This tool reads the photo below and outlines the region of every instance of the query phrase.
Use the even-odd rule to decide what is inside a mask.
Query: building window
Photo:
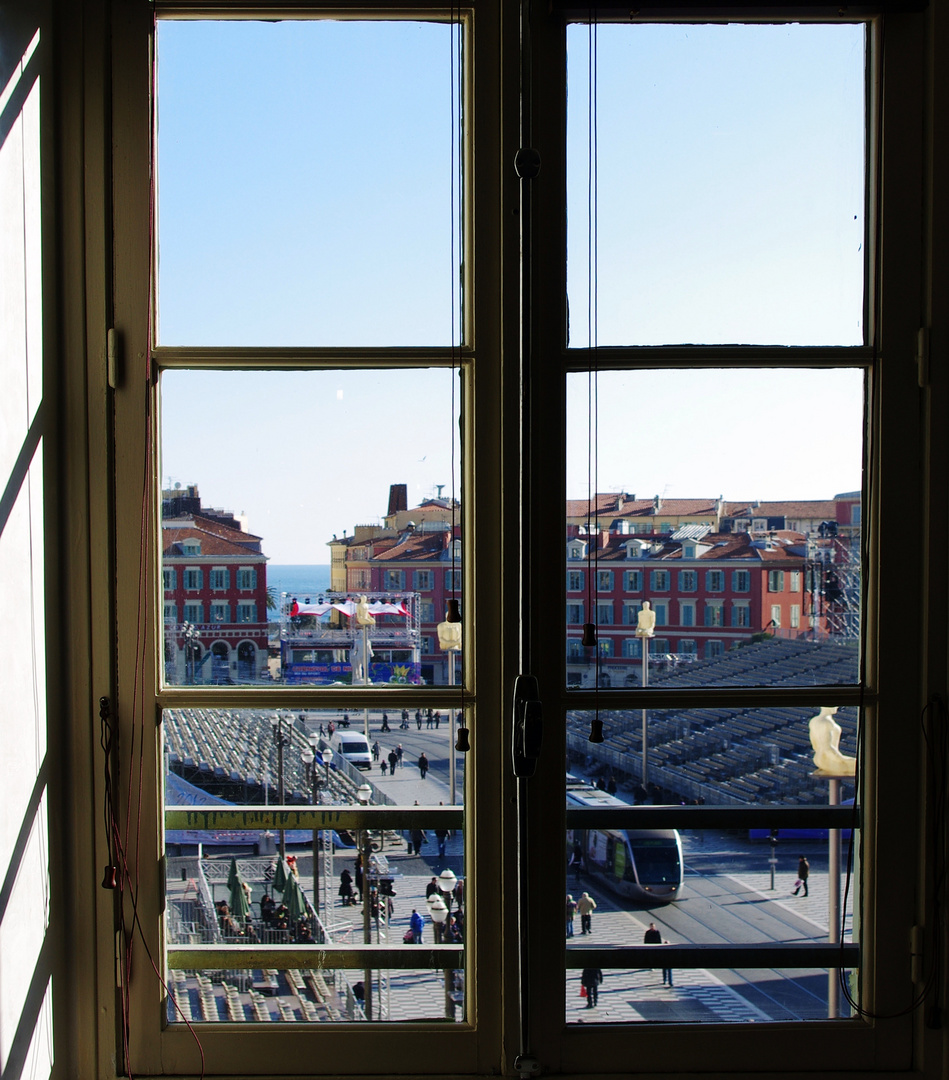
[[[445,570],[445,590],[449,592],[461,590],[462,584],[461,570]]]
[[[212,623],[230,623],[230,604],[223,602],[212,602],[210,608],[210,617]]]
[[[385,590],[392,591],[400,591],[404,590],[405,574],[403,570],[385,570],[383,576],[383,586]]]
[[[719,626],[723,625],[723,603],[720,601],[707,601],[704,606],[704,626]]]
[[[724,571],[718,570],[708,570],[706,573],[706,590],[709,592],[720,592],[724,590],[724,582],[725,576]]]
[[[568,559],[575,561],[583,559],[586,551],[586,544],[578,541],[567,544],[567,555]]]
[[[177,623],[177,606],[173,603],[164,603],[164,623]]]
[[[622,640],[622,655],[627,658],[634,659],[642,659],[642,639],[637,637],[629,637]]]
[[[433,638],[426,635],[420,636],[420,652],[424,655],[429,655],[433,653]]]
[[[623,575],[623,588],[625,592],[642,592],[642,570],[626,570]]]
[[[434,601],[422,600],[419,607],[420,615],[420,619],[422,623],[430,623],[435,622],[435,606]]]
[[[652,606],[656,616],[656,626],[666,625],[668,622],[668,604],[665,602],[655,602]]]
[[[203,574],[201,568],[190,567],[184,568],[183,577],[184,588],[188,590],[198,590],[202,588]]]
[[[434,587],[434,573],[430,570],[415,570],[413,576],[415,591],[431,591]]]
[[[200,556],[201,552],[201,544],[200,540],[194,539],[183,541],[182,546],[182,554],[186,557]]]
[[[623,625],[637,625],[638,621],[638,613],[641,608],[641,603],[630,601],[625,601],[623,605]]]
[[[584,584],[584,575],[583,571],[567,571],[567,591],[582,591]]]
[[[203,604],[199,603],[190,602],[184,604],[183,611],[183,621],[193,624],[202,624],[204,621],[204,609]]]
[[[800,592],[801,588],[801,571],[791,571],[789,575],[790,580],[789,583],[790,592]]]
[[[687,626],[695,626],[695,602],[680,602],[680,625]]]
[[[211,589],[217,591],[229,589],[229,570],[225,567],[214,567],[209,572],[209,584]]]
[[[680,639],[678,647],[678,653],[685,655],[696,655],[697,651],[696,645],[696,641],[692,639]]]
[[[165,567],[162,572],[163,582],[163,589],[166,591],[170,591],[176,589],[176,571],[174,567]]]
[[[800,605],[796,604],[791,604],[789,612],[789,626],[796,629],[800,627],[801,611]]]
[[[705,645],[705,657],[709,659],[720,657],[724,654],[724,647],[722,641],[718,640],[708,640]]]
[[[250,602],[242,602],[237,604],[237,623],[257,623],[257,607],[256,603]]]
[[[692,570],[681,570],[678,575],[678,586],[680,592],[692,592],[696,591],[697,585],[697,572]]]
[[[736,570],[732,572],[732,588],[733,592],[750,592],[750,572],[743,570]]]
[[[768,572],[768,592],[784,592],[784,571],[778,570],[773,570]]]
[[[612,658],[614,654],[614,643],[612,638],[606,637],[601,637],[597,643],[599,654],[602,658]]]
[[[771,605],[771,626],[775,628],[780,628],[782,624],[781,618],[782,614],[781,605]]]
[[[614,612],[614,606],[612,602],[596,602],[596,621],[597,625],[612,625],[614,620],[613,616]]]
[[[571,602],[566,605],[567,615],[567,623],[570,625],[582,625],[584,621],[584,604],[581,602]]]
[[[596,588],[598,592],[613,592],[613,572],[606,570],[598,570],[596,573]]]
[[[255,589],[257,585],[257,572],[255,568],[249,567],[240,567],[237,571],[237,588],[242,590]]]
[[[567,660],[576,660],[584,658],[584,648],[580,639],[570,637],[567,641]]]
[[[734,603],[731,609],[731,623],[733,627],[746,627],[750,626],[750,606],[746,603]]]
[[[664,655],[670,653],[670,643],[668,639],[656,637],[649,639],[649,655]]]
[[[650,587],[652,591],[664,592],[669,590],[670,582],[670,575],[669,571],[663,570],[654,570],[650,572]]]

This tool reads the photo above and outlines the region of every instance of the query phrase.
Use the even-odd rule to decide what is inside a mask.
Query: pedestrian
[[[581,985],[586,990],[587,1008],[595,1008],[598,1002],[598,989],[603,980],[602,970],[597,968],[583,968],[581,976]]]
[[[408,710],[403,708],[401,715],[401,723],[400,727],[404,730],[408,729],[409,725],[409,715]]]
[[[372,752],[373,760],[378,762],[381,748],[377,739],[371,748]]]
[[[426,713],[426,728],[430,730],[433,726],[433,710],[429,707]]]
[[[438,892],[439,888],[437,879],[434,875],[426,887],[425,892],[426,900],[434,894]]]
[[[399,743],[396,748],[396,752],[399,768],[404,767],[403,757],[404,753],[403,747],[401,743]]]
[[[671,988],[673,985],[673,973],[672,968],[664,967],[662,970],[663,985],[667,985]],[[669,944],[669,940],[664,940],[663,944]]]
[[[423,751],[418,760],[418,765],[420,772],[421,779],[425,780],[429,765],[429,761]]]
[[[617,782],[614,776],[611,774],[607,783],[606,789],[608,794],[615,795],[617,791]]]
[[[347,728],[350,726],[350,719],[349,714],[344,712],[342,717],[341,724],[342,727]]]
[[[662,939],[661,934],[658,930],[654,922],[650,922],[643,939],[645,944],[662,944]]]
[[[355,888],[361,903],[363,897],[363,871],[362,856],[358,854],[355,863]]]
[[[799,859],[798,870],[798,879],[793,890],[793,895],[797,895],[803,886],[804,897],[808,897],[808,881],[810,866],[806,856],[802,854]]]
[[[381,732],[386,733],[390,732],[390,728],[388,723],[388,719],[387,712],[383,711],[382,715]]]
[[[397,763],[398,763],[398,755],[394,749],[388,753],[388,760],[390,768],[390,773],[394,776]]]
[[[423,830],[417,828],[412,830],[411,835],[411,846],[414,846],[414,851],[414,855],[419,856],[421,855],[421,847],[426,839],[426,835]],[[413,853],[410,849],[410,854],[413,854]]]
[[[387,775],[388,763],[386,759],[381,762],[381,767],[382,775],[385,776]]]
[[[582,847],[579,840],[575,840],[572,849],[568,865],[574,872],[575,885],[579,887],[582,864]]]
[[[335,729],[335,723],[331,720],[328,725],[328,732],[330,739],[334,735]]]
[[[570,938],[574,936],[574,921],[577,910],[577,903],[571,894],[567,894],[565,907],[566,925],[566,937]]]
[[[438,730],[441,718],[440,714],[440,710],[436,710],[434,714],[434,726],[436,730]]]
[[[446,853],[446,842],[450,835],[448,830],[442,828],[434,830],[438,846],[438,853],[440,858],[444,858]]]
[[[325,735],[324,729],[324,725],[321,723],[319,726],[319,734],[321,737]]]
[[[424,922],[416,909],[413,908],[410,920],[410,928],[412,932],[413,939],[413,943],[418,944],[422,944],[423,936]]]
[[[338,894],[342,901],[343,906],[350,906],[353,902],[352,876],[348,868],[344,868],[340,875],[340,885],[338,890]]]
[[[415,715],[416,724],[419,731],[422,727],[422,714],[420,709],[417,709]]]
[[[592,913],[597,907],[596,901],[590,896],[588,892],[583,892],[577,903],[577,910],[581,919],[581,934],[592,934]]]

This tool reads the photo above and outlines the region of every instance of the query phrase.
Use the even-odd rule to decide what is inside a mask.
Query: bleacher
[[[649,782],[661,788],[663,801],[703,801],[709,804],[776,802],[802,804],[827,802],[827,782],[815,777],[807,722],[817,711],[815,707],[695,708],[648,711]],[[774,639],[732,650],[720,657],[650,673],[651,687],[778,687],[851,685],[857,680],[857,646]],[[568,712],[568,747],[574,756],[584,758],[603,773],[613,772],[633,790],[642,778],[642,710],[613,710],[601,705],[605,743],[589,743],[590,715],[587,711]],[[840,750],[851,757],[856,751],[857,709],[843,706],[835,716],[842,729]]]

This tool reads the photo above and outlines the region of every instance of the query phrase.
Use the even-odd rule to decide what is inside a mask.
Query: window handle
[[[514,710],[512,748],[512,759],[514,772],[517,777],[529,777],[534,774],[542,743],[542,704],[539,697],[539,689],[536,677],[529,675],[518,675],[515,681],[514,696]]]

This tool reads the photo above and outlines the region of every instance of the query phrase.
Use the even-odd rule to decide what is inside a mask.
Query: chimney
[[[662,500],[661,496],[657,494],[654,498],[653,505],[653,512],[658,514],[662,508]]]
[[[407,510],[407,484],[392,484],[390,487],[387,517],[401,511]]]
[[[622,492],[618,494],[616,502],[616,508],[617,512],[622,511],[625,501],[624,493]]]

